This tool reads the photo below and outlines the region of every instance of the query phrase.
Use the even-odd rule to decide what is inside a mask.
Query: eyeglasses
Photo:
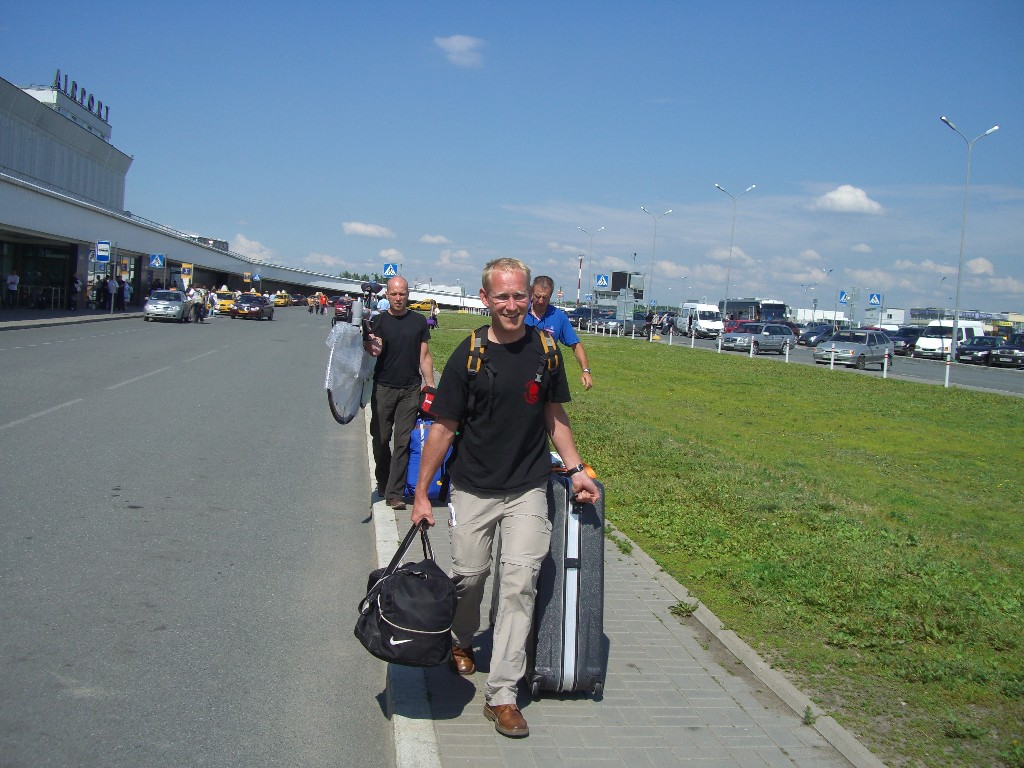
[[[492,302],[499,304],[507,304],[510,300],[518,304],[523,304],[527,303],[529,298],[528,294],[524,293],[502,294],[488,296]]]

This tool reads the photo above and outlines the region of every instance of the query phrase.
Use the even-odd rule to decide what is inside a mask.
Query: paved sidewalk
[[[83,323],[141,318],[143,314],[141,307],[130,307],[127,311],[112,313],[108,310],[83,309],[75,311],[55,309],[36,310],[23,308],[9,310],[5,308],[0,309],[0,331]]]
[[[423,670],[393,666],[389,669],[389,703],[395,730],[397,768],[546,768],[607,766],[611,768],[665,767],[692,764],[712,768],[882,766],[881,762],[760,659],[702,606],[693,617],[680,620],[669,611],[674,604],[690,600],[687,592],[635,546],[628,556],[606,539],[605,556],[605,632],[611,647],[604,697],[596,700],[586,695],[545,695],[535,701],[521,693],[519,703],[532,731],[528,738],[515,740],[500,736],[482,715],[484,683],[490,650],[489,629],[475,638],[478,672],[471,678],[460,678],[444,666]],[[408,512],[394,512],[373,495],[373,507],[381,565],[386,564],[409,525]],[[440,522],[430,537],[441,568],[451,567],[444,507],[436,511]],[[802,722],[808,705],[817,717],[812,726]]]

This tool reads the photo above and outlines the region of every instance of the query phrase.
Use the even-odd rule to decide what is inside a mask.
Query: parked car
[[[989,365],[990,352],[996,347],[1000,346],[1003,341],[1000,337],[992,336],[976,336],[961,344],[956,347],[955,358],[957,362]]]
[[[864,329],[838,331],[827,343],[818,343],[813,353],[814,362],[820,364],[829,364],[834,360],[835,364],[863,369],[869,364],[877,364],[880,370],[884,368],[886,355],[889,355],[889,362],[891,366],[893,353],[893,343],[882,331]]]
[[[272,300],[275,307],[286,306],[291,306],[291,298],[289,294],[285,293],[279,293],[275,294]]]
[[[235,293],[232,291],[215,291],[217,302],[216,311],[219,313],[228,314],[235,299]]]
[[[408,305],[409,310],[424,311],[429,311],[431,308],[431,302],[427,300],[412,302]]]
[[[297,294],[291,294],[290,298],[292,306],[304,306],[306,303],[306,298],[301,294],[295,293]]]
[[[244,294],[235,301],[229,311],[232,318],[258,319],[266,319],[273,320],[274,314],[274,307],[271,301],[259,294]]]
[[[1024,368],[1024,333],[1013,334],[1003,343],[992,349],[989,356],[989,365],[996,367],[1007,367]]]
[[[193,303],[184,292],[176,290],[157,290],[152,292],[144,305],[143,321],[158,320],[173,320],[185,323],[189,322],[192,311]]]
[[[797,344],[805,346],[814,346],[821,337],[825,335],[830,335],[835,332],[833,326],[829,324],[817,324],[806,327],[798,337]]]
[[[339,322],[346,323],[351,323],[353,315],[352,300],[349,296],[338,296],[333,303],[333,309],[334,315],[332,319],[332,326]]]
[[[896,355],[906,356],[912,353],[918,337],[924,332],[924,328],[920,326],[904,326],[895,331],[887,334],[894,344],[894,351]]]
[[[792,330],[782,324],[749,322],[742,325],[739,330],[724,334],[722,338],[722,349],[751,352],[756,355],[762,352],[774,351],[781,355],[785,353],[787,346],[795,340]]]

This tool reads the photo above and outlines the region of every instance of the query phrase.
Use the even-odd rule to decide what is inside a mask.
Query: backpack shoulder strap
[[[478,328],[470,334],[470,347],[467,357],[466,367],[469,384],[467,396],[467,414],[473,413],[476,407],[477,393],[476,379],[487,363],[485,356],[488,339],[487,332],[489,326],[485,325]],[[490,383],[488,375],[488,385]]]
[[[557,352],[557,344],[552,336],[543,331],[537,330],[536,333],[540,343],[544,357],[544,365],[547,370],[553,373],[558,369],[560,357]]]

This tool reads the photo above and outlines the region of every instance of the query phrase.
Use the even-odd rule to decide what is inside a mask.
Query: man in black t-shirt
[[[481,371],[472,379],[467,369],[471,340],[464,341],[449,358],[431,408],[435,418],[423,450],[411,521],[435,523],[427,490],[459,428],[461,439],[450,469],[449,531],[458,604],[453,626],[452,668],[461,675],[473,675],[475,668],[472,640],[479,626],[484,585],[491,568],[491,550],[496,527],[501,525],[502,545],[498,609],[493,628],[493,649],[485,694],[484,714],[504,736],[527,737],[530,729],[516,705],[518,681],[526,672],[526,646],[531,633],[537,578],[542,561],[548,552],[551,529],[547,511],[546,487],[551,468],[548,437],[570,470],[574,490],[580,502],[596,502],[599,490],[583,468],[563,404],[571,399],[560,352],[554,370],[547,369],[544,349],[536,336],[540,331],[524,325],[529,302],[530,270],[516,259],[497,259],[484,268],[480,298],[491,313]]]
[[[387,284],[388,309],[371,319],[371,332],[365,344],[366,351],[377,358],[374,369],[370,428],[378,494],[384,497],[388,506],[397,509],[405,509],[404,492],[408,467],[410,438],[415,425],[420,399],[421,381],[432,388],[434,384],[433,362],[429,347],[429,329],[423,315],[408,310],[408,283],[403,277],[392,277]]]

